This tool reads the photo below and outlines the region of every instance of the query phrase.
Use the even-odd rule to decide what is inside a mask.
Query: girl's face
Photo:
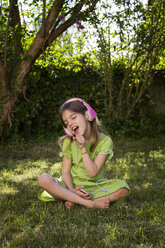
[[[65,126],[68,130],[70,132],[74,135],[83,135],[85,137],[88,133],[90,129],[90,126],[88,121],[85,116],[86,115],[80,114],[82,113],[77,113],[70,110],[65,110],[62,115],[62,118]]]

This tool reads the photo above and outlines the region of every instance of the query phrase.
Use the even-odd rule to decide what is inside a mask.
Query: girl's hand
[[[80,186],[75,188],[71,191],[73,192],[85,199],[90,199],[92,196],[92,194],[88,193],[86,194],[80,191],[80,189],[83,189],[83,186]]]
[[[73,141],[74,139],[75,141],[81,150],[85,145],[85,138],[81,135],[75,135],[77,136],[73,137]]]

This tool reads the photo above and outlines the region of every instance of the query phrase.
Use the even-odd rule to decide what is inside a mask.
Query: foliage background
[[[79,58],[75,58],[74,63],[67,62],[69,65],[69,69],[63,66],[55,65],[48,67],[35,66],[29,76],[28,81],[28,87],[26,93],[26,100],[22,95],[20,98],[16,108],[12,130],[9,137],[21,136],[25,138],[31,138],[44,139],[53,136],[64,135],[58,115],[59,106],[67,99],[73,97],[80,97],[86,100],[90,105],[94,107],[104,127],[111,135],[118,136],[141,137],[144,135],[152,136],[164,133],[165,129],[164,125],[165,115],[159,110],[159,106],[154,101],[153,92],[149,89],[148,91],[137,105],[132,114],[130,119],[126,120],[119,115],[108,119],[108,114],[105,110],[105,100],[108,94],[104,88],[104,80],[101,76],[97,68],[92,64],[88,63],[86,55]],[[114,73],[113,74],[115,83],[114,87],[114,91],[118,92],[123,74],[123,68],[121,63],[115,63],[113,69]],[[163,83],[164,77],[164,71],[155,71],[155,80],[160,79]],[[73,60],[73,57],[69,58]]]

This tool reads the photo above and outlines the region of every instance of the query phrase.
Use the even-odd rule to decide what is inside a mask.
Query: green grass
[[[37,179],[41,173],[47,172],[58,178],[61,173],[61,164],[59,156],[59,149],[56,143],[50,142],[42,143],[24,142],[0,145],[0,247],[5,248],[40,248],[68,247],[71,248],[115,247],[120,248],[161,248],[165,247],[165,224],[164,222],[165,210],[165,137],[160,137],[156,139],[149,139],[145,138],[137,141],[119,140],[114,141],[114,146],[115,156],[108,164],[106,177],[126,179],[131,188],[131,192],[127,198],[111,206],[108,210],[90,209],[80,206],[76,206],[70,211],[65,210],[63,202],[53,202],[45,203],[38,200],[37,195],[39,188],[37,183]]]

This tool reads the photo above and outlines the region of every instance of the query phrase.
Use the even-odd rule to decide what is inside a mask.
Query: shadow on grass
[[[110,247],[133,248],[137,247],[158,248],[163,248],[165,241],[164,208],[164,201],[165,197],[164,188],[164,180],[165,150],[164,146],[153,140],[147,140],[147,142],[142,141],[125,143],[119,142],[116,145],[117,150],[115,158],[107,164],[107,171],[106,176],[109,178],[119,178],[127,180],[131,188],[131,193],[125,200],[118,202],[110,207],[109,210],[89,209],[80,206],[76,206],[70,211],[65,210],[63,202],[53,202],[45,203],[38,200],[37,195],[39,188],[37,184],[37,179],[39,175],[45,171],[58,177],[60,173],[55,153],[56,147],[57,146],[46,144],[40,148],[39,144],[35,146],[27,147],[23,155],[19,156],[19,149],[14,153],[11,152],[9,157],[7,157],[7,150],[1,152],[1,176],[0,181],[1,185],[0,204],[1,223],[0,238],[0,247],[35,248],[73,247],[77,248]],[[15,152],[15,147],[10,149]],[[11,155],[15,153],[13,160]]]
[[[50,142],[48,143],[34,143],[12,144],[4,145],[0,144],[0,170],[4,168],[7,169],[13,169],[17,167],[19,162],[23,160],[27,161],[31,161],[33,162],[39,160],[44,160],[51,164],[54,162],[58,162],[62,159],[59,157],[60,149],[56,142]]]

